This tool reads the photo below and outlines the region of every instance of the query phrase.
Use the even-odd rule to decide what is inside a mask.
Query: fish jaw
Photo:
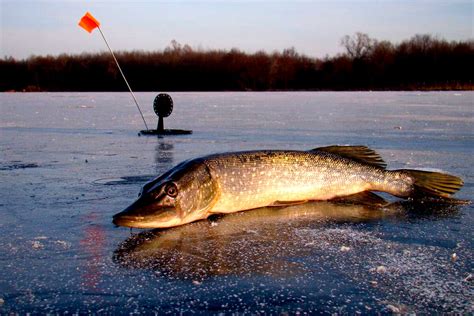
[[[145,222],[145,217],[121,216],[116,216],[118,215],[114,216],[113,223],[118,226],[122,226],[126,227],[135,228],[151,229],[156,228],[166,228],[178,226],[183,224],[180,219],[175,218],[171,218],[167,221],[159,220],[154,220],[151,218],[147,218]]]
[[[135,228],[151,229],[158,228],[168,228],[182,225],[199,220],[207,218],[210,214],[209,212],[194,212],[183,218],[179,216],[174,208],[164,208],[155,215],[140,214],[140,212],[130,206],[125,210],[113,216],[113,225]]]
[[[118,226],[122,226],[134,228],[166,228],[181,225],[182,223],[182,219],[175,207],[171,206],[157,206],[145,203],[140,199],[139,199],[121,212],[113,216],[113,223]]]

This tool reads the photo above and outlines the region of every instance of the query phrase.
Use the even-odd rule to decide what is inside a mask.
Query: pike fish
[[[415,198],[426,196],[441,198],[448,198],[462,187],[463,182],[459,177],[442,173],[407,169],[387,170],[385,162],[376,152],[366,146],[328,146],[307,151],[267,150],[215,154],[182,162],[167,172],[144,185],[137,200],[127,208],[113,217],[113,223],[119,226],[142,228],[165,228],[181,225],[206,218],[213,214],[230,213],[269,206],[279,206],[303,203],[309,201],[323,201],[363,194],[368,198],[378,197],[372,191],[385,192],[401,198]]]

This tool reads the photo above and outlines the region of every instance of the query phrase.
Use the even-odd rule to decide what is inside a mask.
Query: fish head
[[[213,179],[210,171],[206,164],[201,160],[194,160],[180,164],[166,173],[145,185],[142,189],[137,200],[124,210],[113,217],[113,223],[119,226],[124,226],[138,228],[164,228],[177,226],[197,220],[206,218],[209,210],[214,203],[217,197],[218,191],[217,183]]]

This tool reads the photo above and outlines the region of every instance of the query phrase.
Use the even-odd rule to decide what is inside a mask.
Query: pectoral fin
[[[276,201],[269,205],[269,207],[276,207],[289,206],[303,204],[308,202],[308,200],[301,200],[299,201]]]

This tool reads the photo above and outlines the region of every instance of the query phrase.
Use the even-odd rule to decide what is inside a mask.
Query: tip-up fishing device
[[[141,110],[138,102],[125,76],[113,51],[108,43],[100,26],[100,22],[88,12],[79,20],[79,26],[80,26],[90,33],[96,28],[98,29],[116,64],[130,92],[138,110],[144,123],[146,130],[142,130],[139,134],[148,135],[171,135],[190,134],[193,132],[189,130],[169,129],[164,129],[164,125],[163,118],[169,116],[173,109],[173,100],[168,94],[162,93],[156,96],[153,104],[153,108],[158,118],[158,125],[156,130],[149,130]]]

